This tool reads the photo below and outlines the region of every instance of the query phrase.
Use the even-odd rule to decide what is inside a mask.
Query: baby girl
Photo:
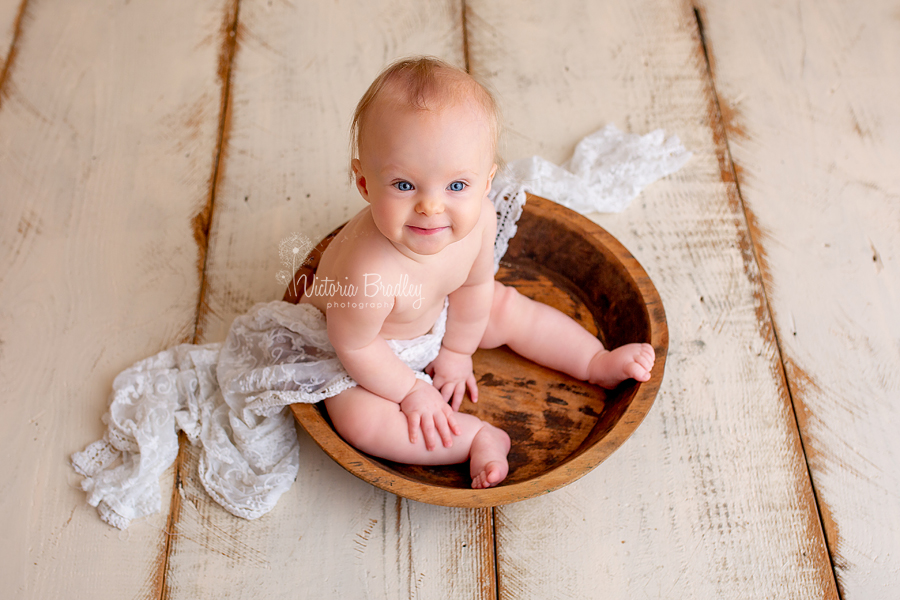
[[[473,489],[495,486],[507,476],[510,439],[504,431],[459,410],[466,391],[474,403],[479,399],[471,358],[476,349],[505,345],[532,361],[609,389],[630,378],[647,382],[655,357],[649,344],[629,344],[611,351],[568,316],[493,280],[493,247],[496,231],[496,212],[488,196],[497,167],[496,154],[500,127],[497,107],[490,93],[465,72],[430,57],[397,62],[378,76],[359,103],[352,123],[352,177],[367,206],[347,223],[323,254],[316,275],[318,293],[302,298],[325,313],[328,336],[341,362],[357,385],[325,400],[328,413],[337,431],[353,446],[371,455],[402,463],[425,465],[454,464],[469,461]],[[414,340],[439,329],[446,331],[425,369],[433,383],[398,357],[389,340]]]

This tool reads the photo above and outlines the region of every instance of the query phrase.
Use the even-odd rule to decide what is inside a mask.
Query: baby
[[[465,72],[430,57],[395,62],[375,80],[358,105],[352,124],[352,177],[367,206],[346,224],[321,257],[315,279],[326,292],[303,297],[326,315],[328,337],[348,374],[359,384],[324,401],[336,430],[354,447],[375,456],[402,463],[425,465],[454,464],[469,461],[473,489],[495,486],[507,476],[510,439],[504,431],[458,409],[467,390],[473,403],[479,399],[471,358],[476,349],[505,345],[530,360],[609,389],[628,379],[649,380],[655,354],[649,344],[630,344],[610,351],[576,322],[555,309],[532,300],[493,280],[493,248],[496,231],[496,211],[488,196],[497,167],[495,157],[500,127],[497,107],[490,93]],[[445,334],[425,370],[433,379],[432,385],[397,356],[387,340],[414,340],[432,331],[445,321]]]

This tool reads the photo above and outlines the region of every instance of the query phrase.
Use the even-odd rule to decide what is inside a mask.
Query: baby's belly
[[[391,314],[382,326],[381,334],[384,339],[413,339],[430,332],[434,324],[437,320],[443,308],[444,302],[443,297],[441,300],[413,311],[402,310]]]
[[[430,332],[443,309],[444,299],[442,298],[417,307],[407,306],[397,307],[383,323],[380,334],[385,339],[413,339]],[[300,302],[312,304],[327,316],[329,307],[351,308],[357,310],[378,310],[378,307],[366,306],[369,301],[364,298],[325,297],[312,295],[302,297]],[[339,303],[345,303],[347,306],[335,306]]]

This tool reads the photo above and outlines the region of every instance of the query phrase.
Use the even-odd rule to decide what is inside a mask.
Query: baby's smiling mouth
[[[441,232],[449,228],[446,226],[431,228],[425,228],[408,225],[409,229],[418,234],[423,235],[433,235]]]

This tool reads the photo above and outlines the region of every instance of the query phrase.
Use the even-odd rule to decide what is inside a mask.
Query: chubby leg
[[[450,448],[438,443],[431,451],[425,448],[424,436],[420,436],[415,444],[409,441],[409,428],[406,415],[401,411],[399,405],[376,395],[361,387],[357,386],[325,401],[328,413],[337,431],[345,440],[356,448],[371,455],[400,463],[422,465],[458,464],[469,460],[473,488],[485,488],[495,485],[504,479],[508,472],[507,456],[510,446],[509,437],[505,432],[482,421],[473,415],[458,412],[456,419],[461,431],[460,435],[454,436]]]
[[[522,356],[542,365],[606,388],[613,388],[626,379],[649,380],[655,356],[650,344],[628,344],[610,351],[604,348],[600,341],[567,315],[549,306],[521,295],[513,288],[495,282],[494,300],[487,329],[480,344],[481,348],[494,348],[505,344]]]

